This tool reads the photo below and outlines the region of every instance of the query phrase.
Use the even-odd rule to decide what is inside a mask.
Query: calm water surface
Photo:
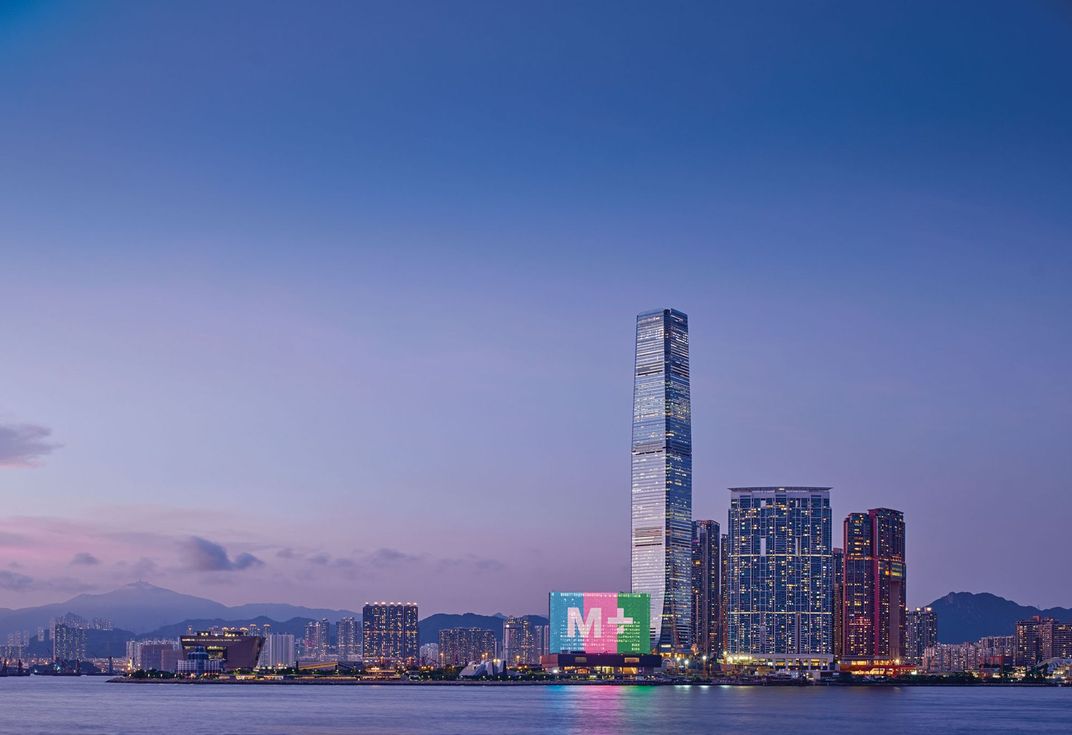
[[[874,688],[644,687],[213,686],[108,684],[104,678],[0,678],[0,733],[56,734],[61,733],[181,733],[185,735],[332,735],[354,733],[507,733],[575,733],[616,735],[664,733],[864,733],[868,735],[915,733],[1029,733],[1036,735],[1072,733],[1072,689]]]

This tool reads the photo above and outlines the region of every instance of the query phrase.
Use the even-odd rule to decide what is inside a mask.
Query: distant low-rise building
[[[182,652],[178,643],[173,640],[152,640],[148,641],[129,641],[127,645],[127,666],[130,671],[158,671],[172,673],[176,672],[178,662],[182,656]]]
[[[190,654],[204,652],[209,660],[221,662],[222,669],[227,671],[244,670],[251,670],[256,667],[265,639],[259,636],[251,636],[243,629],[225,629],[219,630],[200,631],[194,634],[179,637],[183,653],[180,663],[180,672],[183,660],[190,660]],[[199,655],[195,660],[201,660]]]
[[[1015,663],[1019,666],[1034,666],[1045,660],[1055,658],[1061,659],[1072,658],[1072,623],[1060,623],[1053,618],[1044,618],[1039,616],[1016,622],[1016,636]]]
[[[923,655],[922,668],[929,673],[951,673],[978,672],[984,669],[1000,668],[1013,662],[1015,643],[1015,636],[987,636],[976,641],[954,644],[936,644],[926,649]]]
[[[218,658],[213,658],[205,646],[194,646],[185,651],[185,658],[179,660],[177,667],[177,674],[188,676],[202,676],[208,674],[218,674],[226,671],[226,660]]]

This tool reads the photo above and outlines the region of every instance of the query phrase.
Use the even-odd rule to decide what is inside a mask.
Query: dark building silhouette
[[[721,652],[720,626],[721,622],[721,591],[720,587],[721,567],[720,545],[721,540],[719,523],[711,520],[694,520],[693,525],[692,556],[692,594],[693,652],[699,656],[706,656],[710,659],[717,658]]]
[[[843,603],[844,593],[844,550],[835,546],[832,550],[833,578],[833,625],[834,631],[833,640],[835,660],[841,661],[843,650],[844,622],[844,607]]]
[[[720,567],[721,571],[720,580],[719,630],[720,656],[726,651],[728,634],[729,587],[727,583],[729,558],[729,539],[727,533],[722,533],[720,541]]]

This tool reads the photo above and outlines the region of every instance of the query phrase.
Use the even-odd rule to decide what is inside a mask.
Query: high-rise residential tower
[[[352,617],[344,617],[336,623],[336,641],[338,660],[343,661],[355,661],[361,659],[361,644],[362,634],[359,621]]]
[[[330,622],[325,618],[320,620],[312,620],[306,623],[303,643],[305,659],[322,661],[326,659],[329,653],[330,629]]]
[[[728,586],[728,659],[730,663],[771,665],[780,668],[827,668],[833,659],[833,585],[832,528],[829,488],[803,487],[731,488],[727,574],[723,584]]]
[[[720,551],[721,540],[719,523],[711,520],[693,520],[692,583],[693,649],[696,655],[716,659],[721,653],[720,627],[721,619],[720,610],[721,606],[720,585],[721,570]]]
[[[540,661],[540,647],[541,641],[537,639],[536,627],[528,617],[511,617],[505,619],[503,625],[503,659],[507,667],[512,668],[538,665]]]
[[[906,615],[906,647],[905,658],[909,663],[922,664],[926,650],[937,645],[937,614],[931,607],[924,607],[908,611]]]
[[[496,658],[497,641],[494,632],[483,628],[447,628],[439,630],[438,637],[438,648],[439,662],[441,666],[459,666],[463,667],[471,663],[488,661]]]
[[[842,603],[843,607],[842,623],[843,627],[842,661],[848,665],[872,663],[897,664],[905,658],[906,598],[905,523],[901,511],[879,508],[863,513],[851,513],[844,521],[844,565]]]
[[[692,463],[688,320],[685,314],[670,308],[641,314],[637,316],[631,457],[631,591],[650,594],[652,645],[661,651],[686,651],[691,645],[692,623],[691,619]]]
[[[362,610],[362,655],[365,663],[375,663],[381,665],[413,665],[419,660],[419,643],[418,606],[414,603],[388,602],[374,602],[365,604]]]

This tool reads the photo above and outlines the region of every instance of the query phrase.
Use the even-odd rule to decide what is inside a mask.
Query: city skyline
[[[0,607],[27,607],[141,580],[232,604],[270,600],[356,610],[367,600],[416,598],[423,610],[540,613],[548,590],[630,590],[628,428],[636,313],[669,305],[690,315],[692,517],[726,523],[730,486],[829,486],[835,525],[854,510],[889,507],[905,513],[910,608],[955,591],[986,591],[1040,607],[1071,605],[1072,571],[1057,552],[1072,505],[1063,485],[1072,468],[1066,440],[1072,419],[1071,250],[1072,151],[1067,14],[1042,4],[982,3],[969,18],[951,6],[720,8],[685,3],[673,12],[585,4],[564,16],[540,5],[372,8],[330,3],[307,15],[240,1],[221,5],[7,3],[0,12],[0,158],[0,290],[7,306],[0,324]],[[981,529],[1007,543],[978,543]]]

